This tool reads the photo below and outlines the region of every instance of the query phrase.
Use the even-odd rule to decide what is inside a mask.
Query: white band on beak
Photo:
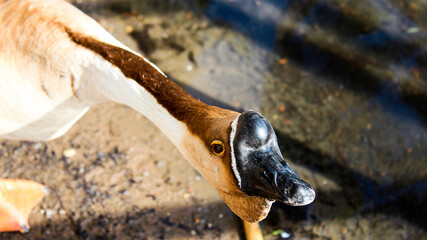
[[[231,127],[230,139],[231,155],[231,163],[233,171],[235,176],[238,181],[239,187],[241,187],[241,178],[237,168],[236,159],[234,151],[234,137],[235,139],[237,125],[240,115],[232,122]]]

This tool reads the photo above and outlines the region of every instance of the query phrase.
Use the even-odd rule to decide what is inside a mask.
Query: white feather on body
[[[90,36],[98,40],[124,49],[141,56],[124,46],[95,21],[71,5],[63,1],[47,0],[23,0],[0,3],[0,137],[10,139],[47,141],[63,135],[92,105],[112,100],[130,106],[153,121],[175,144],[179,143],[187,129],[185,125],[171,116],[168,111],[161,106],[153,96],[133,80],[125,77],[121,70],[91,51],[72,42],[62,26],[66,26],[74,31]],[[155,65],[146,60],[157,70],[164,75]]]

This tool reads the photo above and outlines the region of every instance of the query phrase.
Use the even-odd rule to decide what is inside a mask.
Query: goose
[[[155,65],[138,53],[130,49],[117,40],[94,20],[66,1],[58,0],[0,0],[0,137],[6,139],[37,141],[48,141],[61,136],[94,105],[110,101],[126,105],[148,118],[165,134],[192,166],[211,184],[215,187],[221,197],[231,210],[244,221],[255,222],[263,220],[269,212],[273,202],[277,200],[292,206],[302,206],[313,202],[315,195],[313,188],[296,174],[282,156],[273,127],[260,113],[251,110],[240,113],[208,105],[194,98],[172,81]]]

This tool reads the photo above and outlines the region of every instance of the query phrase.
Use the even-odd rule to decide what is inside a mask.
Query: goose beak
[[[252,152],[249,157],[249,161],[253,163],[252,167],[249,168],[242,177],[242,190],[249,195],[260,196],[272,200],[277,200],[292,206],[301,206],[309,204],[315,200],[315,193],[313,188],[299,177],[282,158],[280,154],[276,153],[274,149],[270,149],[268,150],[260,150]]]
[[[233,153],[232,157],[233,171],[239,184],[240,189],[248,195],[262,197],[271,200],[278,200],[292,206],[301,206],[306,205],[314,201],[315,197],[315,193],[313,188],[299,177],[290,167],[283,157],[278,146],[276,135],[270,123],[258,113],[253,111],[249,111],[241,114],[234,124],[233,135]]]

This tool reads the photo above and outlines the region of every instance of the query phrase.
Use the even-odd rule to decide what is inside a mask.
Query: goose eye
[[[214,140],[211,144],[211,148],[212,152],[218,156],[223,156],[223,155],[225,151],[224,143],[218,140]]]

